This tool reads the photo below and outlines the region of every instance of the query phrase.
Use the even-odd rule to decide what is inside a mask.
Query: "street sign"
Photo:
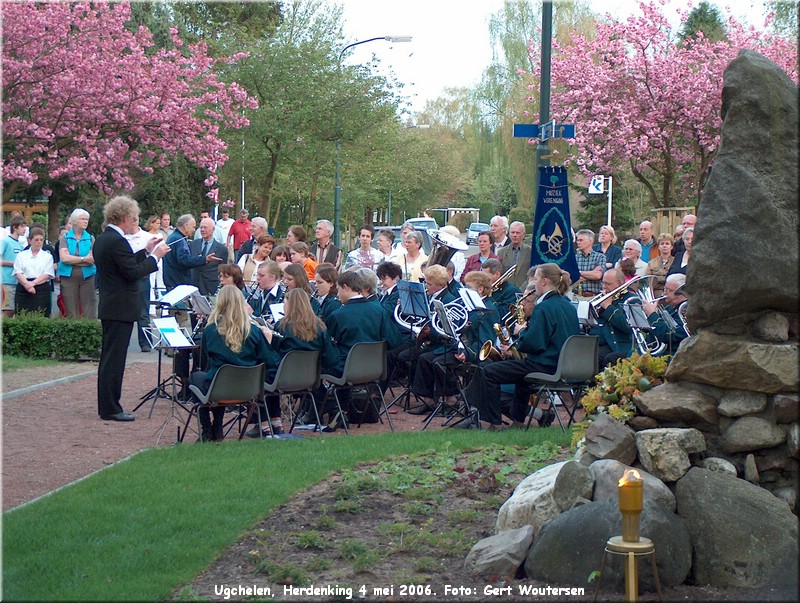
[[[594,175],[591,179],[588,189],[588,194],[602,194],[604,191],[604,177],[601,175]]]
[[[555,124],[551,121],[544,125],[541,130],[547,130],[546,132],[542,131],[541,141],[543,142],[551,138],[575,138],[575,124]],[[540,127],[539,124],[513,124],[513,137],[532,138],[540,138]]]

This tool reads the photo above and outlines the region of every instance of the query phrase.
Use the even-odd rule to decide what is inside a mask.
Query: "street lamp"
[[[341,247],[340,216],[341,191],[340,155],[341,137],[339,133],[336,140],[335,178],[334,205],[334,243],[337,247]],[[370,42],[381,40],[398,43],[403,42],[412,42],[412,36],[380,36],[359,41],[345,46],[340,52],[338,58],[337,66],[340,70],[342,60],[345,52],[349,49],[356,46]]]

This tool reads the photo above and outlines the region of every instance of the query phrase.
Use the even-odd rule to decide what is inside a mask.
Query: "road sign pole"
[[[610,175],[608,178],[608,196],[607,219],[607,224],[611,226],[612,210],[612,178]]]

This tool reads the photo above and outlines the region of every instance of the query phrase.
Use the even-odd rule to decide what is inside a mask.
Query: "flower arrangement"
[[[670,356],[656,357],[634,353],[631,357],[620,359],[613,365],[606,368],[596,376],[597,385],[589,389],[587,393],[580,401],[586,413],[584,421],[575,424],[573,434],[573,447],[580,442],[593,414],[605,413],[624,424],[638,414],[633,399],[641,393],[663,383]]]

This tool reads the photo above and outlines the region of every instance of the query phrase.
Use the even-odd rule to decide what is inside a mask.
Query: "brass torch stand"
[[[629,542],[624,540],[622,536],[616,536],[609,539],[606,544],[604,553],[600,568],[600,573],[594,594],[593,601],[595,601],[600,588],[600,584],[607,554],[625,556],[625,601],[632,602],[638,601],[638,557],[647,555],[651,556],[653,570],[658,598],[662,600],[660,584],[656,563],[654,545],[650,539],[641,537],[636,541]]]

